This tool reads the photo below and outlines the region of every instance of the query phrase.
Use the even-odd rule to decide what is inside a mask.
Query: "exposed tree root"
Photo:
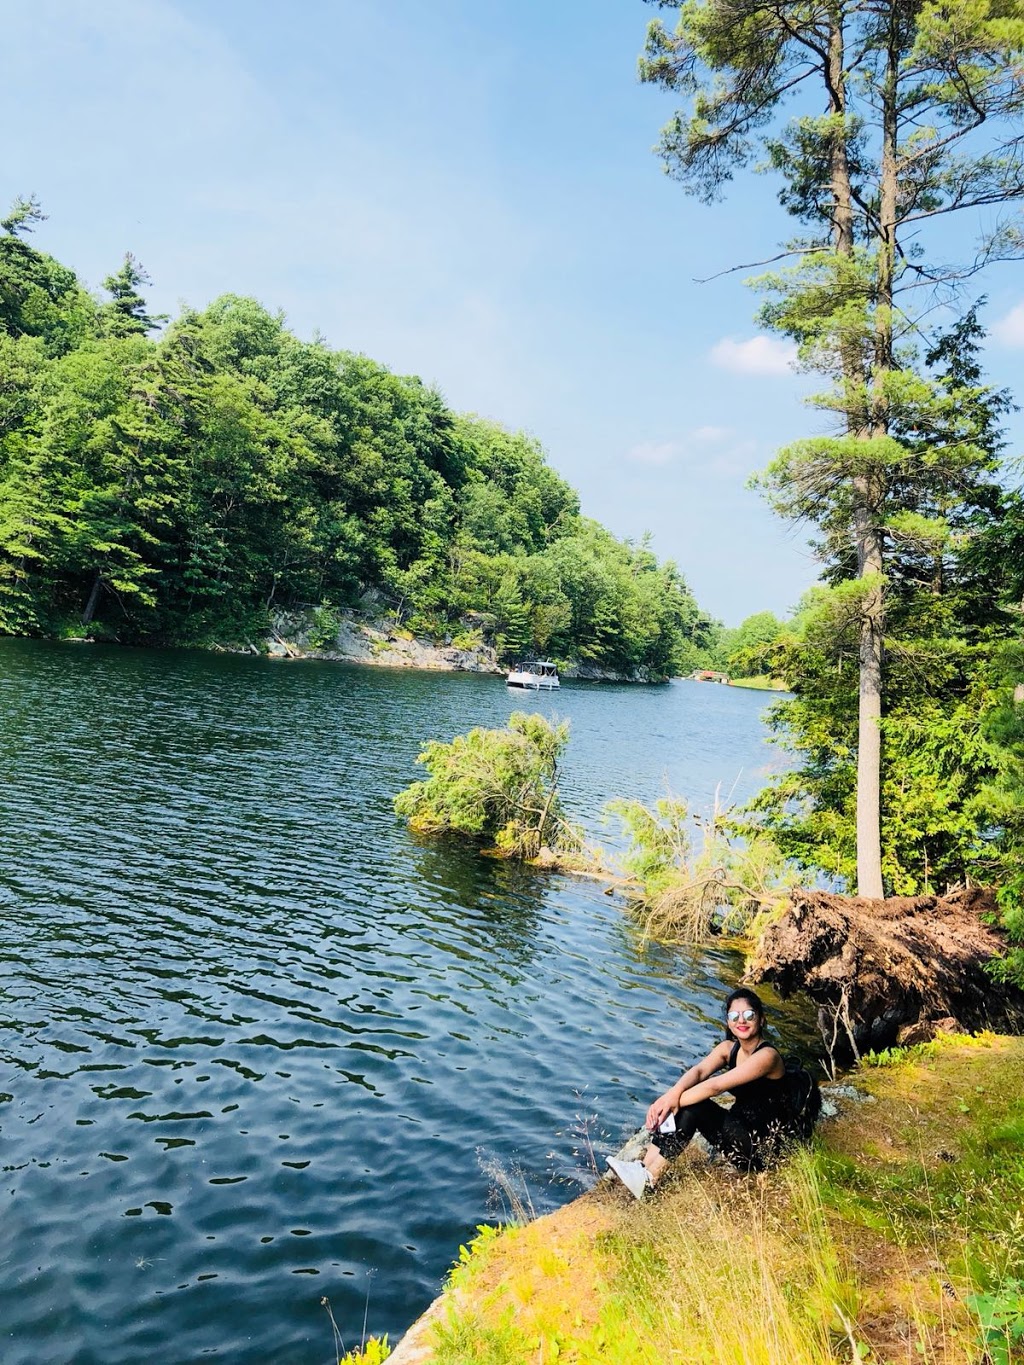
[[[943,897],[925,896],[879,900],[850,898],[813,891],[793,892],[791,908],[763,933],[748,972],[752,981],[770,981],[783,997],[801,989],[818,1003],[820,1029],[835,1063],[846,1064],[862,1052],[929,1037],[938,1029],[1024,1031],[1024,992],[1008,984],[996,983],[984,968],[1006,950],[1006,939],[995,921],[996,907],[991,891],[960,890]]]

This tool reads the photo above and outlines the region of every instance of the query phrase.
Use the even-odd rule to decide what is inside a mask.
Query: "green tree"
[[[863,895],[883,893],[880,810],[887,550],[905,509],[897,493],[957,478],[961,463],[971,464],[970,439],[945,444],[941,468],[910,461],[896,431],[903,422],[934,417],[940,398],[909,367],[898,346],[909,324],[899,302],[901,289],[951,281],[993,256],[1019,254],[1024,241],[1016,229],[997,226],[983,238],[974,260],[953,270],[923,261],[909,241],[924,221],[955,212],[1007,202],[1024,195],[1024,157],[1012,123],[1024,106],[1024,74],[1019,61],[1024,21],[1017,12],[970,0],[907,7],[892,0],[879,4],[687,0],[673,35],[657,22],[650,29],[642,75],[690,97],[690,108],[668,124],[661,147],[670,170],[702,197],[713,198],[759,146],[783,180],[780,201],[808,230],[782,254],[798,256],[800,264],[761,281],[772,297],[761,316],[769,324],[797,341],[803,361],[835,378],[834,388],[818,401],[841,420],[845,435],[791,446],[769,471],[767,485],[782,512],[811,520],[825,532],[827,547],[858,580],[857,885]],[[777,122],[784,101],[802,86],[822,95],[826,113]],[[970,139],[983,124],[993,130],[986,145]],[[935,531],[918,520],[913,532],[920,538]]]
[[[772,612],[765,611],[747,617],[735,631],[729,633],[728,651],[725,662],[726,670],[738,676],[757,673],[760,658],[785,632],[786,627]]]
[[[61,355],[96,331],[95,305],[72,272],[49,256],[34,249],[24,238],[46,217],[36,199],[18,199],[0,226],[3,230],[0,236],[0,329],[12,336],[33,336],[41,339],[48,355]]]
[[[0,227],[6,234],[17,237],[32,232],[37,223],[46,221],[47,215],[43,212],[37,196],[33,195],[26,199],[21,197],[14,201],[6,217],[0,220]]]
[[[1006,615],[999,608],[1007,572],[997,572],[978,544],[999,521],[1006,498],[991,476],[1001,440],[997,423],[1007,396],[984,387],[977,364],[978,331],[970,313],[930,350],[930,382],[919,390],[930,399],[922,413],[907,406],[893,426],[911,474],[902,488],[903,505],[886,527],[886,713],[880,725],[884,759],[880,806],[884,883],[890,890],[907,893],[994,875],[979,824],[977,796],[993,775],[994,752],[986,736],[985,713],[992,695],[990,655],[993,642],[1005,634]],[[856,804],[857,692],[861,584],[837,553],[829,575],[831,583],[809,594],[790,629],[755,653],[764,667],[787,679],[797,698],[775,708],[773,722],[781,738],[797,755],[798,765],[757,802],[782,845],[803,864],[852,881],[856,874]],[[932,471],[953,471],[947,484],[920,481],[914,461],[931,462]],[[893,460],[892,489],[901,489],[902,461]]]
[[[993,759],[991,777],[977,796],[977,813],[986,838],[981,861],[1001,879],[1000,897],[1007,924],[1018,945],[1008,956],[1006,972],[1024,987],[1024,937],[1024,694],[1024,640],[1018,639],[998,649],[993,666],[994,703],[983,719],[985,735],[991,746]]]
[[[120,269],[103,280],[103,287],[112,297],[99,311],[100,326],[108,336],[119,338],[135,335],[145,335],[167,320],[165,315],[151,316],[146,310],[146,302],[140,291],[140,286],[150,283],[148,275],[130,252],[126,252]]]

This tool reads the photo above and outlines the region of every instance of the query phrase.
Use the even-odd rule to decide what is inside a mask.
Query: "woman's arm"
[[[707,1056],[684,1073],[675,1085],[652,1103],[646,1115],[645,1126],[650,1131],[654,1131],[670,1113],[675,1113],[681,1105],[683,1095],[700,1086],[728,1063],[731,1044],[724,1040],[712,1050]]]
[[[737,1065],[719,1074],[715,1074],[693,1086],[688,1087],[681,1096],[678,1107],[686,1107],[743,1085],[767,1075],[781,1064],[780,1053],[772,1046],[760,1048],[746,1058],[740,1053]],[[729,1060],[732,1044],[726,1043],[721,1046],[727,1049],[725,1063]]]

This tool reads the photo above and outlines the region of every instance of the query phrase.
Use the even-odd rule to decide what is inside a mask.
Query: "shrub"
[[[579,833],[564,819],[557,786],[558,760],[569,739],[569,723],[550,724],[542,715],[513,712],[506,729],[475,728],[450,742],[430,741],[417,758],[430,774],[427,780],[415,782],[395,798],[395,810],[420,832],[433,833],[452,832],[491,841],[503,854],[523,859],[535,857],[543,847],[574,850],[581,844]]]
[[[341,617],[337,610],[327,604],[323,604],[312,611],[308,635],[308,642],[311,649],[320,650],[336,643],[341,623]]]

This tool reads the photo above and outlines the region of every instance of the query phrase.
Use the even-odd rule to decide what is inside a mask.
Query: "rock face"
[[[749,970],[750,980],[771,982],[783,997],[801,989],[819,1004],[819,1029],[835,1061],[843,1066],[864,1051],[932,1037],[938,1029],[972,1031],[984,1028],[1013,1033],[1024,1031],[1024,991],[996,982],[985,970],[985,964],[1006,950],[1006,938],[994,922],[996,906],[990,891],[958,891],[945,897],[925,896],[879,900],[850,898],[812,891],[795,892],[790,911],[764,934]]]
[[[560,676],[564,679],[571,679],[600,682],[628,682],[645,684],[667,682],[665,678],[652,678],[646,668],[640,667],[624,672],[604,668],[599,665],[583,661],[576,661],[567,664],[560,668]]]
[[[337,633],[325,644],[315,632],[313,615],[308,612],[278,612],[273,621],[271,634],[264,644],[266,655],[276,658],[310,658],[397,668],[476,672],[505,676],[508,666],[500,664],[494,647],[482,642],[467,648],[415,636],[382,618],[373,624],[349,614],[340,615]],[[653,681],[644,669],[638,668],[626,673],[616,672],[591,663],[577,661],[562,667],[561,677],[597,681],[649,683]]]
[[[407,632],[366,624],[349,617],[342,618],[336,635],[328,644],[312,644],[310,640],[311,618],[300,613],[282,614],[274,620],[275,635],[294,643],[301,657],[368,664],[385,667],[478,672],[493,674],[504,674],[493,648],[483,644],[467,650],[411,636]],[[276,641],[272,637],[267,651],[273,655]]]

